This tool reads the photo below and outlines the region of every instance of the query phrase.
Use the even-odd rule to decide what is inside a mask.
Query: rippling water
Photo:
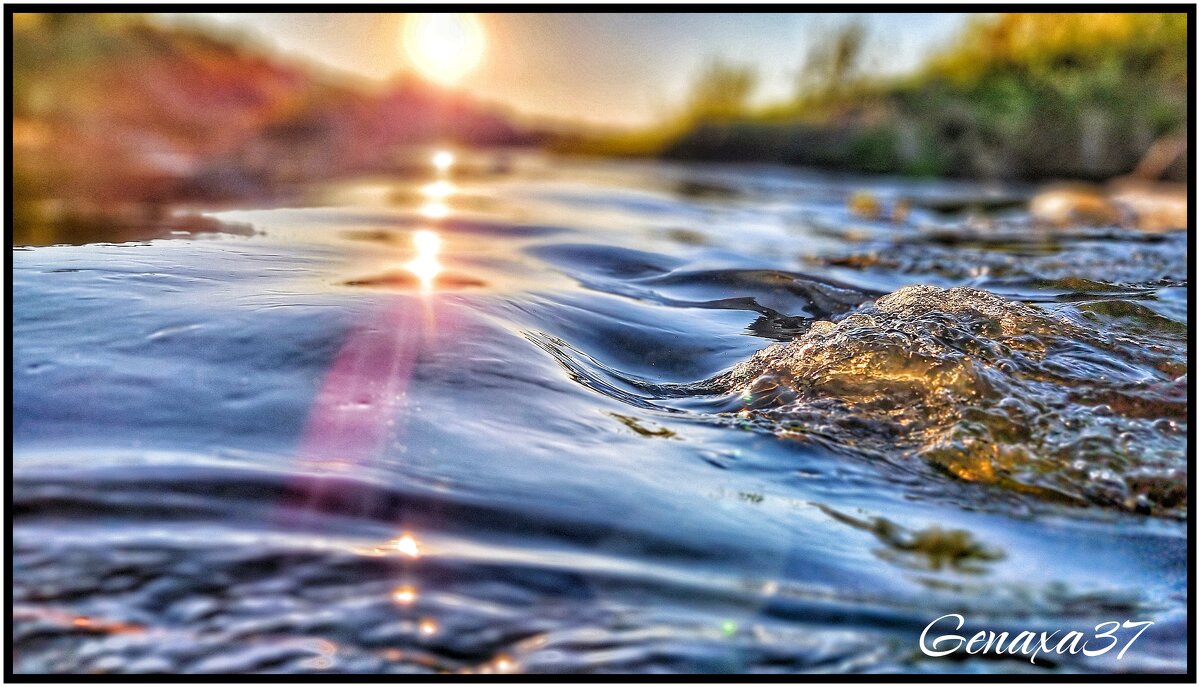
[[[771,169],[584,163],[519,157],[497,169],[483,156],[447,179],[371,178],[327,186],[286,208],[208,211],[206,219],[166,218],[133,241],[13,249],[13,629],[15,671],[586,672],[1182,671],[1186,669],[1188,246],[1185,233],[1145,234],[1111,228],[1039,229],[1016,209],[945,214],[939,210],[1023,190],[812,175]],[[927,658],[916,641],[927,622],[950,612],[997,631],[1084,629],[1116,618],[1156,622],[1124,656]]]

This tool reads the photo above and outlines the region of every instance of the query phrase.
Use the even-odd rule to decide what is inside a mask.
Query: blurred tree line
[[[870,63],[881,58],[866,25],[857,21],[814,34],[799,68],[795,95],[787,101],[754,107],[758,75],[752,67],[714,60],[698,75],[682,111],[657,129],[575,143],[578,150],[619,154],[652,154],[681,159],[767,161],[869,172],[1018,179],[1072,178],[1101,179],[1129,172],[1156,142],[1186,139],[1188,78],[1187,14],[1139,13],[1010,13],[975,17],[953,44],[930,57],[924,66],[906,77],[887,79],[878,76]],[[1166,174],[1179,180],[1187,177],[1186,155],[1178,155]]]

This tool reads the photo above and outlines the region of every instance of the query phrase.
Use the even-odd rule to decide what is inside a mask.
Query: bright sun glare
[[[415,232],[413,239],[416,256],[405,265],[419,280],[423,291],[430,291],[437,276],[443,269],[438,257],[441,247],[441,240],[437,233],[428,229],[422,229]],[[402,539],[401,545],[407,546]],[[401,546],[401,551],[408,552]],[[414,542],[412,550],[416,551]]]
[[[442,84],[452,84],[464,77],[478,64],[483,54],[485,41],[482,23],[477,15],[468,13],[438,13],[434,14],[408,14],[405,20],[402,37],[402,44],[412,66],[424,77]]]

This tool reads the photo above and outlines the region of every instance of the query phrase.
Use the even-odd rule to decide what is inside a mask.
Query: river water
[[[1187,232],[1147,234],[1110,227],[1038,228],[1009,200],[1027,189],[830,176],[762,167],[702,167],[463,154],[449,170],[330,183],[291,200],[240,208],[194,208],[131,228],[117,226],[13,248],[13,669],[22,672],[910,672],[1184,671],[1187,664]],[[1089,631],[1102,621],[1154,621],[1124,655],[924,655],[920,631],[943,614],[964,615],[967,630]]]

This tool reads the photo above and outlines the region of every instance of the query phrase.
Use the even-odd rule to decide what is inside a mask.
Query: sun
[[[447,85],[457,82],[477,66],[483,55],[485,44],[485,37],[482,23],[476,14],[464,13],[433,13],[429,14],[408,14],[405,19],[401,39],[402,45],[410,63],[424,78]]]

